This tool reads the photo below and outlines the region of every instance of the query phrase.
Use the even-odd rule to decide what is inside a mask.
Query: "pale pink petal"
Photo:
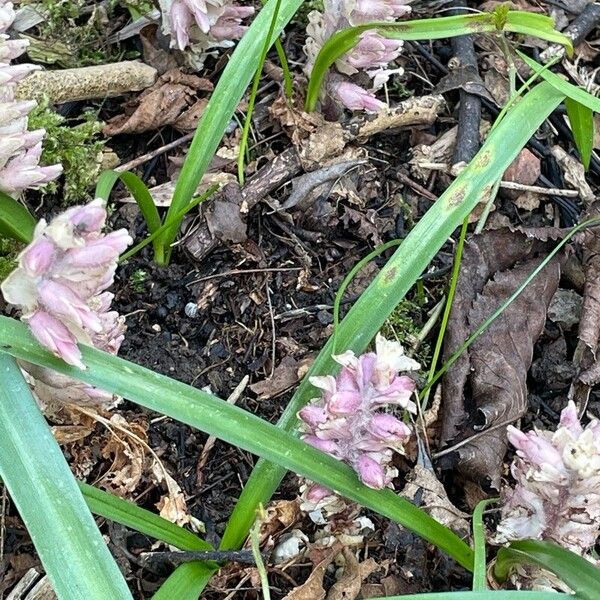
[[[38,311],[31,316],[27,320],[33,334],[39,342],[54,354],[62,359],[69,364],[84,369],[86,368],[81,359],[81,353],[74,337],[64,324],[47,313],[42,311]]]

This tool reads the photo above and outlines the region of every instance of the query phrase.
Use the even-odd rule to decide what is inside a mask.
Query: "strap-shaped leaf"
[[[66,461],[14,359],[6,354],[0,352],[0,371],[2,378],[0,389],[0,475],[25,524],[55,591],[60,600],[127,600],[132,598],[126,583],[107,547],[86,504]]]
[[[522,564],[534,564],[554,573],[576,593],[576,597],[582,600],[600,600],[600,570],[587,560],[553,543],[535,540],[524,540],[511,543],[508,547],[501,548],[498,553],[494,572],[496,577],[501,581],[505,581],[513,567]]]
[[[4,236],[21,242],[28,243],[31,241],[36,223],[35,219],[25,207],[15,199],[3,192],[0,192],[0,234]]]

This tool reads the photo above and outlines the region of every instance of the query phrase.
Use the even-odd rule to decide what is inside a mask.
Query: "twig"
[[[484,436],[498,429],[509,425],[521,417],[513,417],[489,427],[472,435],[465,439],[460,441],[453,445],[433,454],[432,459],[436,460],[472,442],[480,437]]]
[[[198,460],[196,468],[196,473],[197,487],[201,486],[204,478],[203,471],[209,457],[210,452],[216,442],[217,438],[214,436],[208,436]],[[244,377],[236,387],[227,399],[227,403],[231,404],[235,404],[244,391],[249,381],[249,375],[245,375]]]
[[[214,551],[181,551],[149,552],[140,554],[140,561],[143,566],[157,565],[162,565],[167,564],[172,566],[176,566],[193,561],[215,561],[219,562],[224,561],[241,563],[255,565],[255,559],[251,550],[242,550],[236,551],[232,550],[222,551],[216,550]]]
[[[250,269],[242,269],[232,270],[221,273],[217,273],[196,279],[188,283],[186,287],[189,287],[194,284],[213,279],[218,278],[239,275],[243,275],[251,273],[280,272],[297,271],[301,271],[303,267],[288,267],[286,268],[272,268]]]
[[[123,62],[79,68],[57,70],[53,71],[35,71],[17,84],[16,93],[17,99],[30,100],[38,100],[46,96],[54,103],[63,103],[71,101],[85,100],[120,96],[126,93],[143,90],[154,84],[157,74],[156,69],[139,61],[123,61]]]
[[[593,2],[588,4],[585,8],[569,25],[563,32],[566,35],[572,39],[574,47],[583,42],[589,33],[597,26],[600,21],[600,3]],[[565,52],[564,46],[556,44],[551,44],[540,56],[543,62],[547,62],[551,58],[555,56],[563,56]]]
[[[122,172],[129,171],[137,167],[170,150],[179,146],[192,139],[195,133],[196,132],[185,134],[185,135],[177,139],[154,150],[121,165],[117,166],[114,170],[118,172]]]
[[[501,188],[505,189],[530,192],[545,195],[551,195],[575,198],[579,196],[579,192],[575,190],[556,188],[551,187],[547,188],[542,186],[528,185],[522,184],[515,182],[503,181],[500,185]]]
[[[6,514],[8,507],[8,497],[6,487],[7,486],[3,485],[2,490],[0,512],[0,565],[3,565],[4,555],[5,535],[6,529],[5,524]]]
[[[469,163],[478,151],[480,146],[481,100],[479,96],[470,93],[461,88],[457,139],[453,159],[454,164]],[[459,63],[458,69],[468,70],[478,75],[477,58],[471,36],[460,36],[452,39],[454,54]],[[454,0],[451,14],[460,15],[466,10],[466,4],[464,0]]]
[[[271,298],[271,293],[268,280],[267,278],[266,287],[266,293],[272,332],[272,349],[271,364],[270,377],[273,377],[275,369],[276,353],[276,328]]]
[[[429,200],[433,202],[437,201],[437,196],[413,180],[401,171],[398,171],[396,175],[397,175],[398,180],[411,188],[416,192],[420,194]]]
[[[579,196],[579,192],[577,190],[521,184],[515,182],[501,181],[500,188],[519,191],[524,191],[546,195],[556,196],[560,196],[568,198],[575,198]],[[446,163],[431,162],[423,161],[419,161],[416,163],[419,168],[430,170],[442,171],[450,174],[452,167]]]

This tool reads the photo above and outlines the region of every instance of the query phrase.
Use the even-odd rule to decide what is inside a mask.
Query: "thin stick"
[[[250,273],[280,272],[297,271],[301,271],[303,267],[289,267],[285,268],[273,268],[251,269],[242,269],[232,270],[207,276],[191,281],[187,286],[197,283],[217,278],[232,276],[237,275],[242,275]]]
[[[152,151],[138,157],[128,162],[116,167],[114,170],[117,172],[122,172],[129,171],[141,165],[166,152],[179,146],[192,139],[194,135],[194,131],[185,135]]]
[[[266,288],[266,292],[268,305],[271,324],[272,336],[272,355],[271,364],[270,377],[273,377],[275,369],[276,351],[276,328],[271,298],[271,293],[268,280],[267,279]]]
[[[215,444],[217,439],[215,436],[209,436],[206,441],[203,448],[197,463],[196,470],[196,475],[197,485],[200,487],[203,481],[203,470],[208,460],[210,452]],[[249,375],[245,375],[244,377],[229,396],[227,399],[227,403],[234,405],[243,393],[249,381]]]

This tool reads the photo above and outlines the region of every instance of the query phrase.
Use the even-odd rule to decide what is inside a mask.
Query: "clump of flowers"
[[[552,541],[580,555],[584,555],[594,546],[600,533],[600,422],[595,419],[584,428],[580,423],[574,403],[570,402],[561,414],[559,428],[554,432],[536,430],[524,433],[513,427],[508,427],[508,438],[517,451],[517,456],[510,468],[517,485],[507,495],[495,540],[500,543],[521,539],[538,539]]]
[[[124,318],[109,309],[114,295],[106,291],[113,282],[118,257],[133,240],[125,229],[106,234],[102,233],[107,215],[103,200],[97,199],[84,206],[73,207],[54,218],[49,224],[42,219],[36,227],[33,240],[18,256],[18,267],[2,282],[1,289],[6,301],[20,308],[25,321],[38,341],[56,355],[72,365],[85,369],[77,343],[83,343],[116,354],[122,342],[125,329]],[[70,379],[28,368],[31,374],[43,384],[62,390],[58,395],[62,398],[70,398],[76,392],[69,386]],[[86,401],[97,403],[107,400],[106,393],[78,383],[77,395],[84,391]]]
[[[349,109],[377,112],[386,105],[375,97],[375,92],[383,86],[392,74],[402,72],[401,68],[390,69],[389,65],[399,57],[403,45],[402,41],[389,39],[372,30],[363,33],[357,46],[336,62],[337,73],[331,73],[328,79],[327,92]],[[314,11],[308,14],[307,38],[305,46],[305,52],[308,58],[306,70],[310,74],[319,51],[327,40],[339,30],[375,21],[393,21],[408,14],[411,9],[408,5],[409,0],[324,0],[324,12]],[[361,78],[371,82],[368,88],[353,81]]]
[[[193,51],[199,53],[211,47],[226,47],[232,45],[232,41],[241,38],[247,29],[241,22],[254,14],[254,8],[250,6],[241,6],[234,4],[229,0],[159,0],[162,13],[162,27],[165,34],[171,36],[171,45],[182,50],[191,45]]]
[[[29,42],[25,40],[11,40],[6,32],[14,20],[15,14],[12,3],[5,0],[0,0],[0,191],[15,196],[25,189],[37,187],[46,183],[57,177],[62,171],[62,167],[58,165],[42,167],[38,165],[42,151],[42,140],[46,132],[42,129],[31,132],[27,130],[28,122],[27,115],[37,104],[33,101],[15,101],[16,83],[38,67],[28,64],[11,65],[10,61],[19,56],[26,50]]]
[[[391,464],[394,452],[402,453],[404,445],[410,436],[411,430],[404,422],[386,410],[392,407],[399,407],[412,413],[416,413],[416,405],[410,399],[415,389],[415,382],[409,377],[398,373],[417,370],[421,367],[418,363],[405,355],[402,347],[398,342],[388,341],[379,334],[376,339],[376,351],[356,356],[351,350],[334,358],[343,367],[337,377],[329,376],[311,377],[310,382],[322,391],[322,396],[313,400],[298,413],[304,428],[303,440],[351,466],[365,485],[377,489],[388,487],[398,471]],[[309,512],[321,509],[330,514],[334,514],[343,508],[343,503],[329,490],[318,484],[305,485],[302,496],[303,508]]]

